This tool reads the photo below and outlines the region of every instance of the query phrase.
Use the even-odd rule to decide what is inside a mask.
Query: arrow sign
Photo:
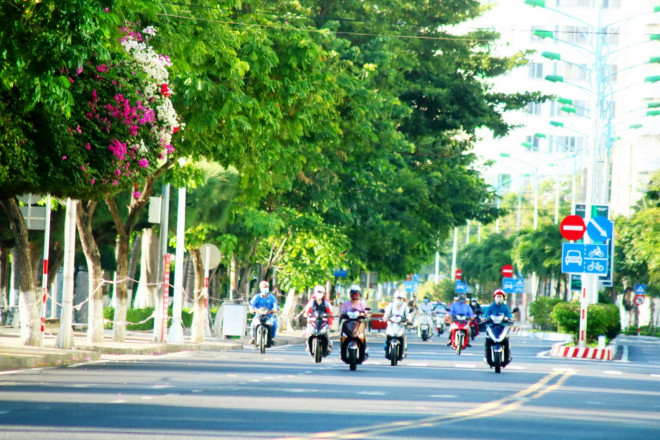
[[[565,217],[560,224],[560,232],[563,237],[568,240],[573,241],[580,240],[583,236],[586,230],[586,227],[582,218],[576,215],[570,215]]]
[[[587,226],[587,232],[590,238],[595,242],[604,242],[612,237],[613,228],[613,224],[610,220],[605,217],[601,216],[597,216],[592,218],[589,222]]]

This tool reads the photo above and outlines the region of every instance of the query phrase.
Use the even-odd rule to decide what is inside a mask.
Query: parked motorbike
[[[431,315],[428,313],[423,313],[418,316],[417,321],[417,331],[418,335],[423,341],[427,341],[428,338],[432,337],[433,333],[432,328],[433,330],[433,321]]]
[[[255,329],[255,345],[259,350],[261,354],[265,353],[266,348],[269,348],[272,344],[272,327],[274,326],[275,316],[273,312],[264,307],[258,308],[255,313],[255,319],[258,321]]]
[[[495,373],[500,373],[502,369],[510,362],[510,353],[506,351],[509,346],[508,341],[508,327],[506,324],[511,321],[504,314],[492,315],[486,319],[486,323],[489,324],[486,330],[486,361],[491,368],[495,367]]]
[[[386,344],[385,357],[390,360],[392,366],[396,366],[398,361],[403,360],[406,354],[405,339],[406,319],[399,315],[393,315],[388,318],[389,324],[386,331]]]
[[[469,340],[470,327],[469,326],[469,318],[465,315],[457,315],[450,325],[451,344],[457,355],[460,355],[461,351],[466,348]]]
[[[307,317],[307,347],[310,354],[314,359],[316,363],[320,363],[323,357],[327,357],[330,353],[329,325],[328,321],[329,315],[325,312],[315,311]]]
[[[368,350],[366,342],[364,319],[366,318],[366,314],[359,312],[348,312],[342,315],[340,354],[342,361],[348,364],[351,371],[356,370],[358,364],[362,364],[368,357]]]

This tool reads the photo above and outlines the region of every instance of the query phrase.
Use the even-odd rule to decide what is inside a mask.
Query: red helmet
[[[503,299],[506,299],[506,295],[504,291],[500,289],[496,289],[493,294],[493,298],[494,298],[498,295],[502,295]]]

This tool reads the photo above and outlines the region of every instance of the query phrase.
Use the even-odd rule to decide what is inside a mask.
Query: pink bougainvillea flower
[[[108,69],[107,65],[103,64],[101,64],[96,66],[97,71],[103,73],[108,71]]]
[[[96,181],[95,177],[94,179],[93,177],[91,180],[91,185],[94,185]]]
[[[91,144],[88,142],[87,144],[86,142],[85,149],[89,151],[90,149],[91,151]]]
[[[173,127],[172,132],[172,134],[174,134],[178,132],[179,131],[179,127],[178,126],[174,126],[176,127]]]
[[[148,167],[149,163],[149,161],[148,160],[143,158],[138,161],[138,165],[143,168],[144,168]]]
[[[108,148],[112,151],[113,155],[117,157],[121,160],[125,160],[125,156],[127,151],[126,148],[126,143],[121,143],[118,139],[114,139],[111,143]]]
[[[161,85],[161,93],[165,98],[169,98],[171,95],[171,91],[170,93],[169,87],[167,83],[165,83]]]
[[[62,156],[62,159],[65,160],[67,159],[67,156]]]
[[[113,180],[112,184],[115,186],[119,185],[118,184],[118,181],[117,180]]]
[[[135,191],[134,194],[134,198],[137,199],[139,198],[141,194],[140,191]]]

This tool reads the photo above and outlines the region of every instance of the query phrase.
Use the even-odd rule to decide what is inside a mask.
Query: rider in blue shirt
[[[268,281],[264,280],[259,283],[260,288],[260,292],[253,297],[250,302],[250,309],[253,314],[255,310],[263,307],[273,312],[273,315],[271,333],[272,344],[275,344],[275,338],[278,325],[277,319],[274,315],[280,309],[276,297],[269,293],[269,285]],[[258,315],[255,315],[251,323],[251,339],[250,344],[254,344],[254,333],[258,320]]]
[[[482,319],[486,319],[491,316],[503,315],[512,320],[512,314],[508,306],[504,303],[506,295],[502,289],[496,289],[493,294],[494,302],[486,308]],[[511,361],[511,355],[508,337],[504,340],[504,344],[505,353],[507,353],[507,359],[505,365]],[[485,338],[485,355],[488,360],[490,357],[490,338]],[[487,327],[493,324],[491,323],[487,323]]]
[[[465,293],[460,293],[458,299],[458,301],[451,304],[448,314],[451,316],[452,320],[455,320],[456,316],[464,315],[471,319],[474,317],[473,311],[469,304],[466,303],[466,297]],[[448,333],[449,340],[447,344],[449,347],[451,344],[451,339],[452,333],[450,330]],[[468,343],[467,346],[469,347],[472,345]]]

